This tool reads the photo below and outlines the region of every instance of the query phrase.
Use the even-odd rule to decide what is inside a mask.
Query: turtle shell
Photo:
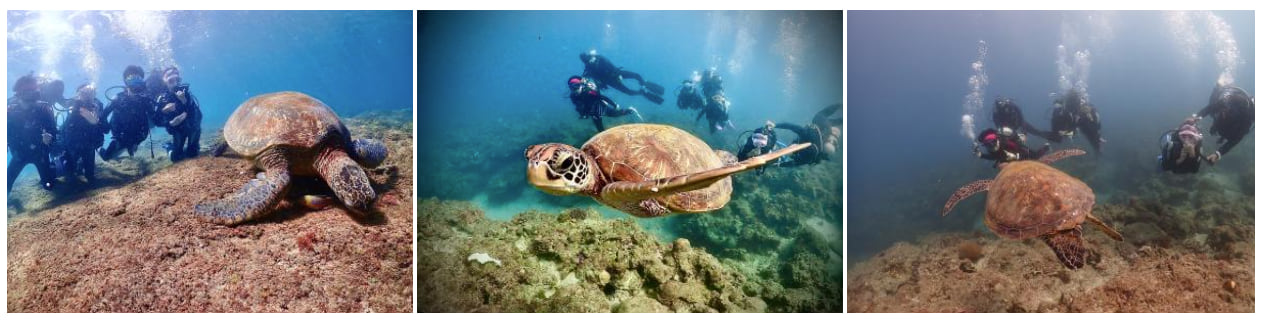
[[[223,136],[228,145],[236,152],[246,157],[254,157],[273,146],[282,145],[302,149],[312,149],[328,140],[335,140],[342,144],[349,143],[349,132],[332,109],[317,99],[303,93],[289,91],[264,94],[250,98],[239,106],[229,118],[223,129]]]
[[[990,186],[986,204],[985,223],[992,231],[1002,237],[1010,239],[1026,239],[1057,231],[1074,228],[1083,222],[1094,206],[1095,197],[1091,188],[1078,179],[1043,163],[1034,161],[1020,161],[1005,164]]]
[[[651,124],[627,124],[611,128],[594,136],[581,147],[583,151],[593,157],[608,181],[639,181],[659,179],[719,168],[725,166],[724,159],[702,140],[683,130],[671,126]],[[705,212],[723,207],[730,199],[732,184],[730,178],[725,178],[705,188],[653,198],[663,205],[676,212]],[[630,202],[603,202],[615,207]]]

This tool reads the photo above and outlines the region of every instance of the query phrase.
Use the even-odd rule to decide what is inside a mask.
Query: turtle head
[[[569,195],[588,191],[594,187],[595,183],[593,160],[582,151],[569,145],[553,143],[530,146],[525,153],[528,162],[527,169],[527,176],[530,183],[544,192],[555,195]]]
[[[350,153],[355,161],[368,168],[375,168],[385,161],[388,154],[388,148],[381,140],[357,138],[351,142],[352,149]]]

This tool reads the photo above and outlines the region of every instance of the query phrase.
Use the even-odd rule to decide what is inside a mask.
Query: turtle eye
[[[571,157],[566,157],[561,163],[559,167],[560,169],[565,170],[569,169],[570,167],[573,163],[573,158]]]

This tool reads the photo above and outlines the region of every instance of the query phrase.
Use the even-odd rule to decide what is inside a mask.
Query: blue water
[[[755,128],[768,119],[803,123],[824,106],[841,102],[841,13],[762,12],[626,11],[602,12],[493,12],[421,12],[418,19],[418,45],[425,50],[418,51],[418,117],[420,142],[434,141],[430,150],[422,143],[419,160],[435,160],[451,153],[449,137],[494,135],[506,125],[536,128],[541,133],[560,128],[580,128],[594,135],[592,121],[580,119],[565,94],[567,77],[583,73],[579,53],[595,50],[617,64],[667,88],[662,106],[612,89],[603,92],[621,105],[637,107],[647,122],[668,123],[702,135],[715,147],[734,145],[736,131],[710,137],[703,123],[694,124],[695,111],[683,111],[675,107],[675,88],[694,72],[713,67],[721,74],[731,105],[731,118],[738,131]],[[514,145],[504,145],[518,161],[528,143],[524,139],[494,138]],[[454,195],[440,185],[428,191],[423,185],[419,197],[470,198]],[[634,121],[628,117],[606,119],[606,127]],[[547,120],[526,126],[525,120]],[[628,87],[636,89],[635,81],[627,81]],[[522,165],[505,165],[517,169]]]
[[[237,105],[254,95],[285,90],[301,91],[320,99],[345,118],[370,110],[404,109],[412,106],[413,13],[409,11],[303,11],[37,12],[9,11],[8,16],[7,90],[21,76],[30,73],[58,77],[66,82],[67,98],[80,83],[95,82],[98,86],[98,98],[105,102],[105,89],[122,83],[122,71],[128,65],[138,65],[148,70],[162,66],[178,66],[192,93],[199,99],[204,116],[202,125],[205,135],[219,130]],[[35,169],[29,165],[22,176],[34,175]],[[166,136],[164,130],[155,130],[153,134]]]
[[[1081,50],[1090,52],[1084,82],[1103,122],[1104,153],[1058,162],[1072,168],[1094,188],[1100,201],[1132,194],[1135,178],[1166,176],[1154,172],[1158,136],[1207,104],[1211,92],[1222,71],[1214,53],[1226,49],[1214,41],[1235,39],[1238,50],[1233,83],[1255,95],[1254,64],[1254,16],[1252,12],[1213,12],[1225,24],[1211,25],[1207,13],[1123,12],[1001,12],[882,12],[860,11],[849,13],[848,130],[848,251],[851,260],[861,260],[900,240],[912,240],[928,232],[980,230],[981,202],[963,205],[945,219],[938,212],[955,187],[995,175],[990,162],[977,159],[970,154],[971,140],[961,134],[961,116],[971,70],[970,64],[978,59],[978,41],[985,41],[989,49],[983,65],[989,80],[975,123],[977,132],[993,126],[990,117],[995,96],[1011,97],[1022,107],[1026,119],[1040,129],[1050,128],[1051,93],[1058,92],[1057,46],[1064,44],[1070,53]],[[1215,168],[1202,168],[1203,174],[1237,178],[1254,166],[1252,133]],[[1201,123],[1209,152],[1216,148],[1206,120]],[[1054,148],[1087,147],[1081,139]],[[1030,146],[1042,145],[1043,139],[1031,137]]]

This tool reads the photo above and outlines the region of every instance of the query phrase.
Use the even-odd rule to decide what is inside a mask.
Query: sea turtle
[[[376,195],[361,165],[371,168],[381,164],[387,155],[387,149],[381,141],[366,139],[351,140],[350,133],[333,110],[317,99],[299,92],[288,91],[258,95],[242,103],[229,118],[223,129],[224,142],[215,149],[215,156],[221,155],[228,147],[242,157],[252,160],[263,172],[226,198],[198,204],[195,208],[195,213],[210,222],[228,225],[241,223],[263,215],[278,203],[288,189],[291,174],[303,176],[318,176],[326,182],[340,201],[351,211],[358,214],[368,210]]]
[[[1087,253],[1082,236],[1082,224],[1085,219],[1100,228],[1105,234],[1118,241],[1123,241],[1121,234],[1090,214],[1096,199],[1092,189],[1080,180],[1047,165],[1062,158],[1086,154],[1082,149],[1069,149],[1050,154],[1037,161],[1018,161],[1001,164],[999,173],[994,180],[978,180],[959,188],[946,203],[942,211],[942,216],[946,216],[958,202],[974,194],[989,190],[985,210],[985,223],[990,230],[1003,238],[1012,239],[1024,239],[1039,237],[1054,251],[1062,264],[1071,269],[1077,269],[1083,266]]]
[[[730,175],[759,167],[782,156],[808,147],[810,143],[796,144],[777,151],[738,162],[735,156],[725,151],[711,149],[705,142],[683,130],[671,126],[651,124],[625,124],[598,133],[585,143],[580,150],[565,144],[553,143],[532,145],[525,152],[527,160],[527,176],[532,185],[545,192],[556,195],[580,194],[592,197],[604,204],[638,217],[656,217],[679,213],[700,213],[722,208],[730,199],[732,188]]]

